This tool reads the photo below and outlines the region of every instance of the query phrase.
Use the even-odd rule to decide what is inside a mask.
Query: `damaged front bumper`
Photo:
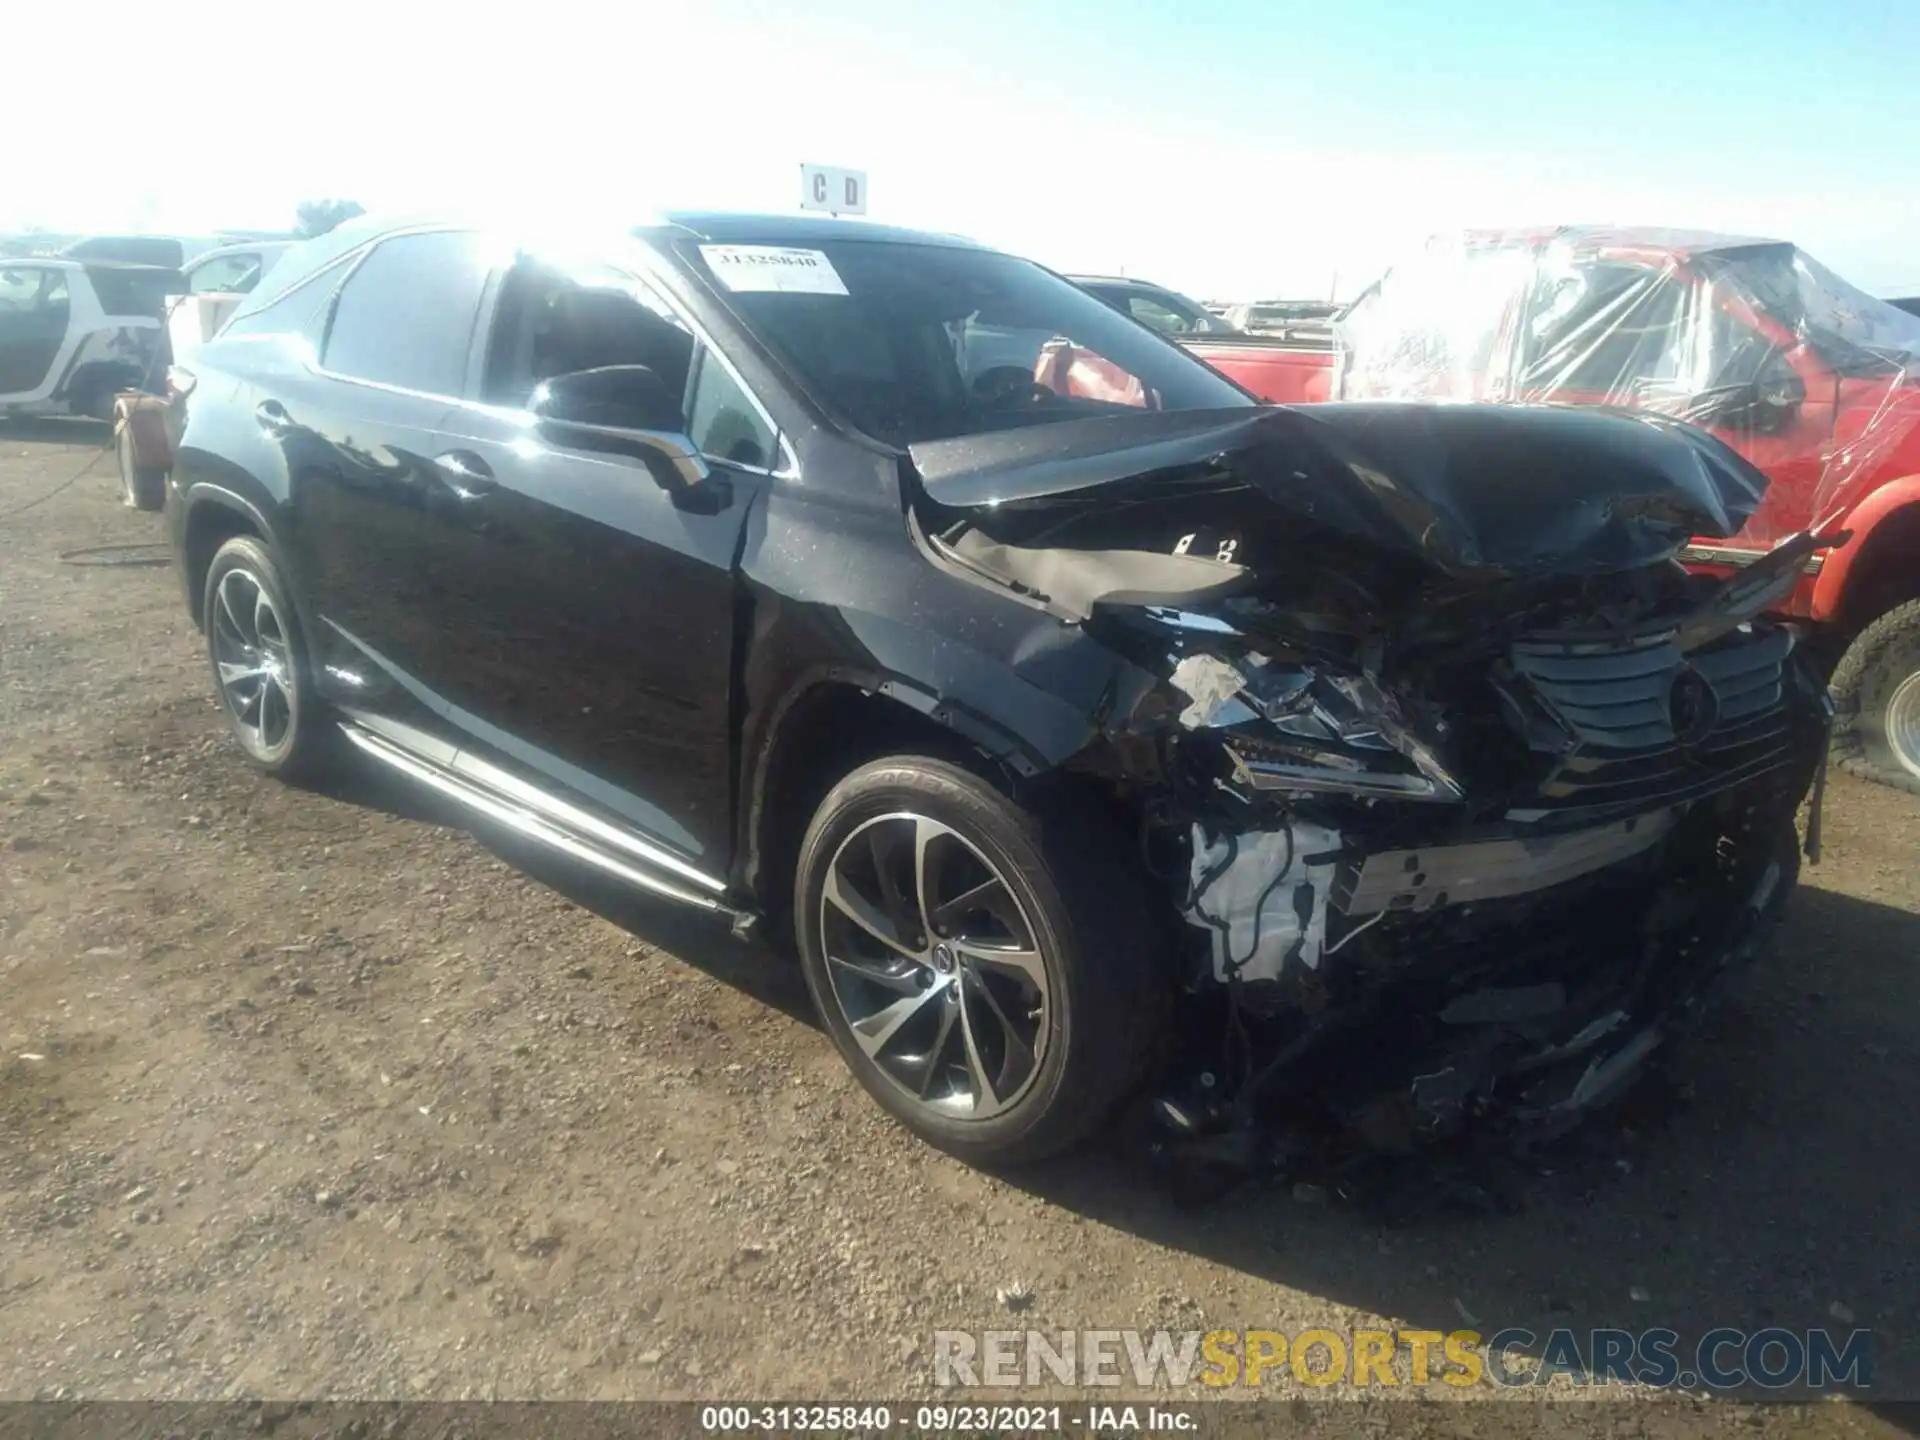
[[[1377,1138],[1394,1137],[1403,1121],[1408,1138],[1420,1140],[1452,1134],[1469,1118],[1488,1122],[1497,1135],[1528,1144],[1553,1139],[1623,1097],[1667,1040],[1693,1027],[1718,983],[1737,966],[1755,957],[1791,890],[1797,869],[1792,830],[1775,827],[1770,848],[1765,834],[1752,837],[1760,852],[1773,848],[1773,857],[1726,880],[1705,914],[1661,933],[1647,927],[1631,950],[1598,967],[1613,983],[1589,984],[1586,993],[1560,982],[1468,992],[1454,999],[1437,1017],[1446,1034],[1427,1052],[1434,1067],[1413,1075],[1402,1095],[1376,1101],[1353,1119]]]
[[[1724,793],[1710,802],[1534,841],[1481,841],[1342,857],[1321,830],[1263,885],[1250,866],[1274,859],[1271,844],[1246,843],[1249,873],[1217,900],[1225,924],[1210,925],[1212,961],[1227,964],[1225,982],[1202,981],[1187,1068],[1159,1102],[1162,1118],[1182,1139],[1284,1125],[1373,1151],[1403,1151],[1454,1135],[1470,1123],[1482,1134],[1530,1144],[1552,1138],[1619,1098],[1670,1037],[1691,1027],[1720,979],[1757,953],[1797,879],[1799,856],[1793,810],[1804,785],[1790,772]],[[1280,953],[1273,979],[1249,983],[1240,973],[1266,944]],[[1259,909],[1279,894],[1283,909]],[[1239,1038],[1223,1048],[1223,1028]]]
[[[1371,1151],[1410,1149],[1464,1129],[1526,1143],[1548,1139],[1619,1098],[1673,1034],[1690,1026],[1719,977],[1755,952],[1798,877],[1797,808],[1812,787],[1816,813],[1830,707],[1788,630],[1752,615],[1688,628],[1695,611],[1603,638],[1579,631],[1511,636],[1481,662],[1475,682],[1489,698],[1476,743],[1473,716],[1367,674],[1245,648],[1229,654],[1189,617],[1169,681],[1184,699],[1169,767],[1188,806],[1179,911],[1206,951],[1188,972],[1197,1012],[1185,1075],[1160,1101],[1160,1117],[1179,1138],[1205,1143],[1279,1122],[1326,1127]]]

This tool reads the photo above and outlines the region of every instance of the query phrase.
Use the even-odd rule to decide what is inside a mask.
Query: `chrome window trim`
[[[672,315],[726,371],[750,403],[779,446],[780,464],[774,468],[744,464],[702,452],[703,458],[736,471],[786,482],[803,478],[797,455],[786,433],[725,351],[713,341],[711,334],[657,279],[667,262],[642,241],[629,240],[624,248],[642,256],[637,265],[625,255],[604,261],[610,270],[644,286],[661,308]],[[286,296],[337,267],[345,268],[323,303],[325,316],[318,343],[302,361],[304,369],[318,377],[406,397],[446,403],[455,408],[476,411],[496,417],[520,417],[531,425],[533,417],[524,407],[503,406],[463,396],[424,391],[332,371],[320,361],[331,332],[338,298],[366,258],[387,241],[414,235],[448,233],[490,234],[485,228],[446,224],[427,224],[396,230],[376,237],[287,289]],[[473,318],[476,333],[486,307],[485,287]]]

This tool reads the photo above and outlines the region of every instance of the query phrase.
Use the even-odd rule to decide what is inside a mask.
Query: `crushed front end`
[[[1472,1117],[1523,1138],[1548,1138],[1617,1096],[1729,965],[1750,955],[1797,878],[1796,813],[1825,754],[1825,693],[1785,627],[1755,616],[1688,630],[1712,591],[1670,566],[1548,595],[1487,595],[1450,618],[1439,605],[1407,628],[1413,643],[1341,658],[1272,601],[1231,601],[1202,614],[1144,608],[1125,622],[1142,643],[1165,643],[1168,699],[1149,700],[1121,726],[1139,746],[1130,762],[1153,851],[1187,929],[1185,988],[1202,1002],[1190,1074],[1161,1104],[1175,1131],[1198,1134],[1286,1110],[1332,1116],[1376,1148],[1399,1149],[1450,1134]]]
[[[1276,1118],[1320,1125],[1372,1151],[1408,1150],[1474,1123],[1521,1140],[1548,1139],[1620,1095],[1732,964],[1752,954],[1798,877],[1797,811],[1822,772],[1830,707],[1790,628],[1766,615],[1791,586],[1813,537],[1799,536],[1730,583],[1689,574],[1674,557],[1691,533],[1739,525],[1766,482],[1703,434],[1612,419],[1455,407],[1323,408],[1204,428],[1190,446],[1157,445],[1152,472],[1128,476],[1121,446],[995,465],[946,486],[949,497],[1000,491],[936,533],[947,557],[1068,615],[1133,664],[1134,689],[1110,696],[1099,743],[1078,759],[1138,814],[1149,866],[1165,886],[1189,1023],[1159,1121],[1193,1142],[1272,1129]],[[1065,483],[1077,460],[1114,476],[1092,491]]]

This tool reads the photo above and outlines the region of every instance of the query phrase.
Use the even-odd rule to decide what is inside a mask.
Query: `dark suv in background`
[[[1794,814],[1825,745],[1821,689],[1761,610],[1772,596],[1762,569],[1729,588],[1692,579],[1673,560],[1691,534],[1737,529],[1765,481],[1717,441],[1661,421],[1462,406],[1263,408],[1174,345],[1039,266],[957,241],[840,221],[679,215],[626,235],[542,240],[443,223],[346,225],[275,268],[174,380],[168,524],[217,690],[244,754],[265,771],[309,776],[348,753],[380,763],[578,860],[670,900],[790,931],[829,1034],[875,1099],[925,1138],[978,1161],[1029,1160],[1086,1136],[1152,1073],[1160,1122],[1188,1139],[1316,1106],[1368,1135],[1442,1135],[1472,1116],[1549,1130],[1610,1099],[1725,963],[1748,952],[1795,878]],[[1035,333],[1073,350],[1106,377],[1094,398],[968,340]]]

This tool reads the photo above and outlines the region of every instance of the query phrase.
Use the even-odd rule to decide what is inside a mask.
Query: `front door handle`
[[[471,451],[453,450],[435,457],[432,463],[438,475],[462,501],[478,500],[498,489],[498,483],[487,463]]]

